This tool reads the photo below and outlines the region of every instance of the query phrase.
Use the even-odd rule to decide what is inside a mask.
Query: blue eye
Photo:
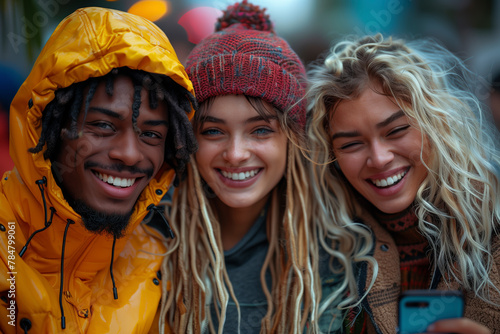
[[[202,131],[201,130],[201,134],[204,135],[213,136],[218,135],[223,133],[220,130],[212,128],[210,128]]]
[[[253,133],[257,134],[258,135],[266,135],[274,132],[274,131],[268,128],[264,127],[256,129]]]

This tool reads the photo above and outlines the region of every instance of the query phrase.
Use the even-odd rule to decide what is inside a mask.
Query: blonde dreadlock
[[[227,8],[217,26],[217,31],[198,43],[187,58],[186,70],[193,84],[200,107],[193,120],[194,129],[204,122],[211,101],[221,95],[243,95],[265,121],[270,119],[269,111],[263,105],[264,101],[273,106],[282,130],[288,137],[288,160],[284,177],[271,192],[266,223],[269,249],[261,269],[260,281],[267,300],[267,311],[261,321],[261,333],[303,333],[306,328],[309,333],[319,333],[319,317],[330,307],[337,307],[336,300],[349,294],[348,302],[357,296],[351,259],[371,248],[371,240],[367,231],[362,229],[362,241],[368,248],[358,249],[356,236],[349,228],[350,220],[340,228],[334,219],[315,219],[320,216],[314,210],[307,171],[308,165],[301,152],[306,121],[305,84],[305,69],[298,56],[287,42],[274,33],[271,22],[266,12],[244,0]],[[210,189],[205,189],[193,158],[188,168],[188,176],[174,194],[169,220],[178,238],[167,242],[168,251],[162,267],[163,291],[160,320],[160,330],[169,325],[175,333],[201,333],[205,331],[223,333],[229,297],[234,300],[241,320],[240,308],[226,269],[218,217]],[[322,296],[322,287],[319,275],[320,248],[343,268],[328,268],[333,274],[344,273],[339,289],[326,296]],[[214,328],[210,305],[215,305],[218,328]],[[269,288],[266,279],[267,272],[272,277]]]
[[[301,132],[294,129],[295,123],[287,124],[283,112],[276,113],[289,138],[286,176],[272,191],[266,222],[269,242],[269,249],[260,273],[262,287],[267,299],[267,312],[261,322],[261,333],[303,333],[307,323],[308,333],[319,333],[318,320],[322,313],[340,296],[346,297],[348,289],[352,289],[349,301],[354,301],[356,294],[350,252],[366,252],[370,249],[369,234],[364,230],[367,247],[360,251],[355,248],[356,242],[355,235],[350,232],[343,232],[330,221],[324,227],[316,224],[308,181],[306,164],[298,144],[302,142]],[[169,209],[171,226],[177,238],[168,242],[168,250],[162,266],[163,290],[160,319],[160,329],[164,333],[166,323],[175,333],[202,333],[206,328],[213,332],[222,333],[227,306],[230,295],[239,307],[225,268],[220,227],[214,207],[211,202],[214,197],[202,182],[194,158],[188,166],[188,178],[176,189]],[[347,268],[340,289],[329,296],[322,296],[321,283],[318,267],[320,246]],[[215,329],[210,314],[210,300],[221,308],[217,310],[219,328]],[[194,119],[195,126],[202,119],[209,103],[204,103]],[[266,285],[265,272],[270,271],[272,279],[271,289]],[[259,111],[259,106],[260,100],[248,98]]]

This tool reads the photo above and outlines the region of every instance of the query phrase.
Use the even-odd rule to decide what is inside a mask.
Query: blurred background
[[[500,0],[251,0],[252,3],[266,8],[278,35],[286,39],[306,64],[316,59],[334,43],[347,34],[365,35],[379,32],[409,39],[428,37],[436,39],[465,61],[481,78],[476,92],[479,98],[487,103],[490,96],[492,80],[500,70]],[[12,166],[6,155],[8,148],[7,112],[11,100],[30,71],[39,52],[50,35],[61,20],[78,8],[90,6],[107,7],[135,13],[150,19],[166,32],[183,64],[193,46],[202,38],[213,31],[215,21],[223,9],[235,2],[228,0],[90,0],[82,1],[60,0],[0,0],[0,175]]]

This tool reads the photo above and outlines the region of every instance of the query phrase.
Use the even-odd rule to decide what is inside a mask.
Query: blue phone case
[[[403,334],[424,333],[430,324],[438,320],[462,317],[464,310],[464,302],[462,293],[458,291],[422,290],[409,290],[401,295],[399,302],[399,324],[398,333]]]

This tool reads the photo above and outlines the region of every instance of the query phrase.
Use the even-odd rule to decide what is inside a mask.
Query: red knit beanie
[[[284,112],[288,112],[288,116],[304,129],[305,123],[305,68],[300,59],[287,42],[275,34],[268,16],[257,6],[251,5],[246,0],[228,7],[216,25],[216,32],[202,40],[190,53],[187,60],[186,70],[194,86],[197,100],[200,104],[207,99],[219,95],[238,94],[261,98]]]

